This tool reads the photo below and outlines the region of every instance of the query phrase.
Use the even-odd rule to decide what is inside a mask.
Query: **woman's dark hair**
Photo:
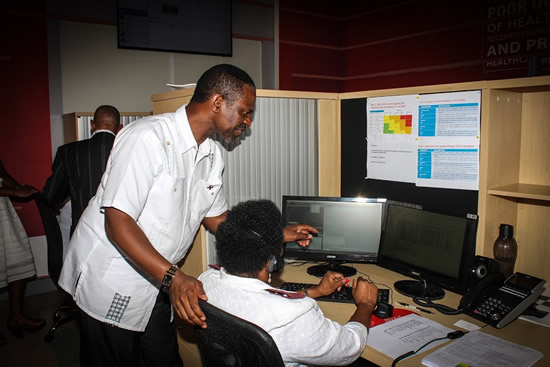
[[[255,84],[249,75],[243,70],[235,66],[228,64],[220,64],[212,67],[205,72],[199,79],[190,103],[202,103],[208,100],[213,94],[220,94],[230,104],[244,96],[243,88],[245,84],[255,89]]]
[[[239,275],[256,276],[272,256],[280,259],[283,242],[283,234],[280,211],[272,201],[266,200],[251,200],[240,203],[232,208],[223,222],[219,226],[216,233],[216,248],[220,263],[229,273]]]

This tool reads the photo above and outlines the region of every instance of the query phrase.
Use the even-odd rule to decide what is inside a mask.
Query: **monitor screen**
[[[133,1],[129,0],[119,0],[117,17],[118,47],[125,49],[137,49],[228,56],[232,56],[232,2],[228,0],[211,0],[207,1],[197,0],[174,1],[164,0]]]
[[[313,237],[309,246],[304,248],[295,243],[286,243],[284,258],[308,261],[326,262],[326,264],[311,267],[307,270],[309,274],[322,277],[327,270],[331,270],[340,272],[347,276],[355,275],[356,270],[352,267],[340,265],[344,263],[357,263],[361,262],[376,263],[379,249],[382,227],[382,216],[385,199],[294,196],[283,196],[283,218],[285,226],[298,223],[308,224],[318,229],[318,234]]]
[[[466,291],[470,267],[475,254],[475,241],[477,225],[477,216],[472,214],[461,216],[451,215],[397,205],[388,205],[386,216],[385,228],[380,247],[379,265],[415,279],[395,282],[395,290],[410,297],[422,297],[430,299],[439,299],[444,297],[444,288],[462,294]]]

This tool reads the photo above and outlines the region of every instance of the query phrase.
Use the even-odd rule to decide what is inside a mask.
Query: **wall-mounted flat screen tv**
[[[118,48],[137,49],[228,56],[232,56],[232,0],[147,0],[143,1],[125,0],[117,1]]]

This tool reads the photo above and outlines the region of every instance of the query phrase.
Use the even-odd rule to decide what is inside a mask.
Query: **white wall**
[[[198,78],[208,67],[220,63],[229,63],[239,66],[248,72],[256,83],[258,88],[262,87],[262,58],[260,41],[233,39],[233,57],[212,56],[139,50],[117,49],[117,31],[115,26],[86,23],[68,22],[59,22],[59,46],[60,54],[63,113],[93,111],[101,104],[112,104],[122,111],[152,111],[151,95],[172,90],[166,83],[179,84],[196,82]]]
[[[246,71],[252,78],[258,89],[262,88],[262,45],[260,41],[237,39],[233,38],[233,57],[212,56],[196,55],[179,53],[173,54],[174,58],[174,71],[175,75],[172,83],[176,84],[195,83],[204,71],[210,67],[222,63],[227,63],[235,65]],[[173,89],[165,87],[163,91],[173,90]]]

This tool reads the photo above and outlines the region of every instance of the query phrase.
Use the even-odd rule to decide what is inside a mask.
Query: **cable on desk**
[[[442,314],[451,315],[456,315],[461,314],[465,311],[461,308],[455,309],[445,305],[441,304],[434,303],[432,300],[422,297],[412,297],[413,301],[417,304],[427,308],[433,308],[442,313]]]
[[[439,338],[437,338],[427,342],[415,351],[410,351],[396,358],[392,363],[391,367],[395,367],[398,362],[404,359],[417,353],[425,347],[430,344],[436,341],[448,339],[456,339],[461,337],[467,333],[460,330],[455,330],[457,331],[449,332],[445,337]]]
[[[296,260],[292,260],[294,261],[285,262],[284,264],[285,266],[298,267],[306,265],[310,263],[310,261]]]

